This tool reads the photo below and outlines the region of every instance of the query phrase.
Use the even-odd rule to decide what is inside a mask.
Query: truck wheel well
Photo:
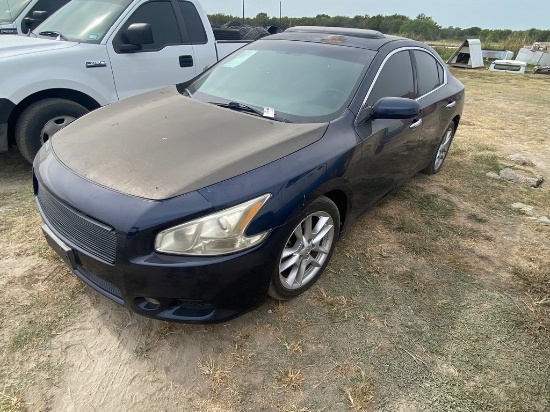
[[[78,91],[67,89],[51,89],[38,92],[31,95],[26,98],[19,103],[12,112],[8,121],[8,137],[10,146],[15,144],[15,127],[17,120],[22,112],[30,105],[40,100],[47,98],[61,98],[78,103],[90,110],[94,110],[102,106],[97,101],[84,93]]]

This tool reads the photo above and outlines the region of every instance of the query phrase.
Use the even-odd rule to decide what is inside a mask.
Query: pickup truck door
[[[204,11],[200,8],[200,4],[195,4],[186,0],[178,0],[178,5],[184,21],[190,41],[193,45],[193,50],[197,75],[201,73],[208,67],[214,63],[220,58],[217,54],[216,42],[210,29],[210,24]],[[209,40],[204,27],[207,27],[212,38]],[[235,49],[241,46],[238,44]]]
[[[120,99],[172,84],[179,83],[193,78],[197,72],[192,44],[179,8],[177,2],[169,0],[156,0],[138,3],[127,19],[122,22],[106,44],[113,72],[117,93]],[[129,52],[121,50],[120,45],[125,43],[125,31],[132,23],[147,23],[151,26],[154,43],[142,45],[141,49]]]

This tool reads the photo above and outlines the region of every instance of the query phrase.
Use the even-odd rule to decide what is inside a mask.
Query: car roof
[[[398,40],[410,40],[405,38],[396,36],[386,35],[378,31],[372,30],[348,28],[317,26],[298,26],[287,29],[285,32],[263,38],[266,40],[280,40],[301,41],[331,44],[335,44],[372,50],[378,50],[387,43]]]

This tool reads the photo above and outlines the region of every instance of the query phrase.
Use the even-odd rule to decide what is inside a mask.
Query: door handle
[[[193,60],[193,56],[189,55],[181,55],[183,56],[179,56],[179,63],[180,67],[193,67],[194,63]]]
[[[422,119],[419,119],[417,120],[410,125],[410,129],[415,129],[419,127],[423,122]]]
[[[447,109],[451,109],[452,108],[456,105],[456,101],[451,101],[453,102],[449,102],[446,106]]]

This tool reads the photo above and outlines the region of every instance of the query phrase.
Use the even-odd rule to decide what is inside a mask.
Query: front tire
[[[452,121],[447,127],[440,141],[436,151],[429,164],[422,172],[426,174],[431,175],[435,174],[439,172],[443,164],[453,139],[455,131],[455,125]]]
[[[32,163],[35,156],[42,145],[58,131],[79,117],[88,112],[85,107],[75,102],[69,100],[58,98],[47,98],[31,104],[22,112],[16,124],[15,131],[15,138],[19,150],[26,160]]]
[[[311,287],[320,276],[328,264],[333,252],[339,235],[340,219],[338,208],[328,197],[321,196],[310,203],[291,224],[285,238],[285,243],[281,246],[277,261],[277,266],[273,272],[268,294],[272,297],[279,300],[286,300],[301,294]]]

